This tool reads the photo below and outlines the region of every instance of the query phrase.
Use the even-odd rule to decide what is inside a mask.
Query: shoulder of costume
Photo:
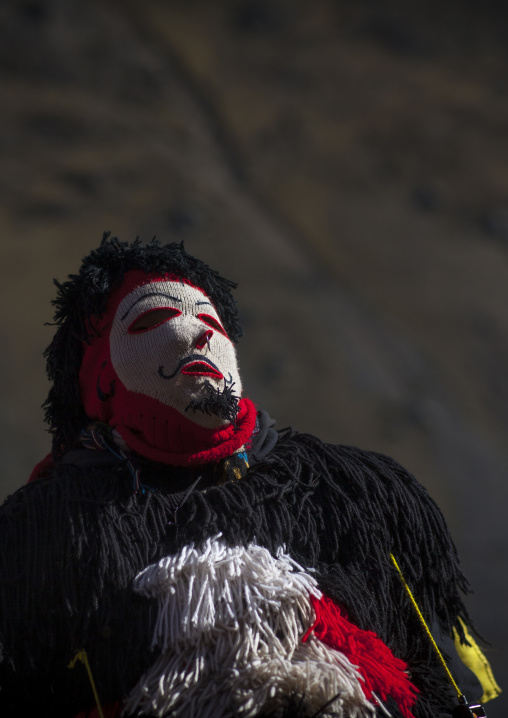
[[[328,536],[327,553],[333,561],[338,555],[330,553],[332,545],[343,556],[351,549],[351,561],[390,562],[390,553],[394,554],[405,575],[417,594],[429,597],[424,600],[425,607],[434,604],[445,630],[450,633],[452,625],[457,626],[457,614],[469,621],[460,594],[469,592],[469,586],[460,569],[457,551],[442,512],[423,485],[397,461],[383,454],[350,446],[329,444],[312,435],[287,430],[282,434],[272,451],[249,472],[250,476],[269,479],[274,476],[282,476],[294,486],[294,492],[306,497],[312,495],[313,506],[308,513]],[[362,543],[361,550],[354,550],[351,541]]]
[[[297,432],[291,429],[285,429],[278,432],[278,440],[264,458],[269,462],[276,462],[293,457],[294,462],[312,463],[320,467],[326,467],[326,473],[346,488],[355,485],[372,488],[377,485],[396,486],[402,491],[414,492],[415,496],[429,502],[433,508],[438,508],[423,485],[417,480],[413,474],[390,456],[374,451],[365,450],[354,446],[328,443],[311,434]],[[386,496],[396,501],[399,496],[395,490]]]

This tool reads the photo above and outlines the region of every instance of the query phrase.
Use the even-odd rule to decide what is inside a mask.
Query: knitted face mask
[[[106,313],[95,328],[98,335],[85,350],[80,376],[81,395],[88,417],[106,422],[117,429],[130,448],[150,458],[169,463],[198,463],[203,459],[217,458],[217,448],[225,456],[238,448],[250,437],[255,421],[255,409],[248,399],[240,399],[242,390],[234,346],[224,330],[219,315],[208,297],[199,289],[173,277],[159,277],[132,270],[127,275],[122,286],[112,297]]]
[[[238,370],[235,349],[221,324],[218,314],[208,298],[201,290],[182,282],[162,280],[138,286],[120,302],[114,318],[110,336],[111,361],[116,374],[128,390],[152,397],[184,414],[204,400],[211,411],[214,393],[222,393],[223,399],[230,396],[234,407],[241,394],[242,387]],[[191,415],[193,421],[203,427],[214,428],[228,424],[234,417],[194,410]]]

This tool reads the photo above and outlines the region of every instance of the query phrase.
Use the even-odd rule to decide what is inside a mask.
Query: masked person
[[[288,430],[277,432],[269,416],[244,395],[234,346],[242,334],[231,290],[235,285],[175,244],[128,244],[105,235],[100,247],[84,259],[80,271],[58,286],[55,321],[59,328],[46,354],[52,387],[45,405],[53,440],[53,453],[36,467],[29,483],[6,501],[0,510],[0,706],[3,715],[105,716],[184,716],[188,718],[320,717],[361,718],[385,715],[421,718],[449,715],[455,702],[452,685],[408,595],[407,586],[469,701],[492,697],[498,691],[493,681],[480,683],[457,658],[452,637],[467,651],[469,618],[460,595],[467,589],[443,516],[420,484],[391,458],[354,448],[324,444],[318,438]]]

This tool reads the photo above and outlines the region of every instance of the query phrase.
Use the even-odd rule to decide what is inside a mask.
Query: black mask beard
[[[215,415],[222,419],[228,420],[236,427],[236,419],[239,409],[238,404],[240,399],[234,395],[232,391],[234,383],[229,386],[224,385],[222,390],[219,386],[216,390],[209,381],[205,381],[204,388],[208,391],[208,396],[200,399],[193,399],[186,408],[186,413],[190,408],[193,412],[200,411],[208,415]]]

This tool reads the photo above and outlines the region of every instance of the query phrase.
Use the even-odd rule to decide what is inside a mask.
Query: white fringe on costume
[[[189,718],[252,718],[262,711],[281,716],[292,695],[298,700],[303,696],[306,713],[311,716],[326,705],[319,718],[332,714],[340,718],[370,718],[375,715],[374,706],[364,698],[357,669],[339,652],[326,646],[311,635],[305,644],[300,640],[314,618],[308,595],[321,596],[315,580],[280,549],[275,559],[265,548],[252,544],[247,547],[227,547],[219,535],[197,548],[191,546],[146,568],[135,580],[135,591],[148,598],[158,598],[159,608],[152,645],[162,651],[158,658],[132,691],[126,702],[125,711],[161,717],[167,715]]]

